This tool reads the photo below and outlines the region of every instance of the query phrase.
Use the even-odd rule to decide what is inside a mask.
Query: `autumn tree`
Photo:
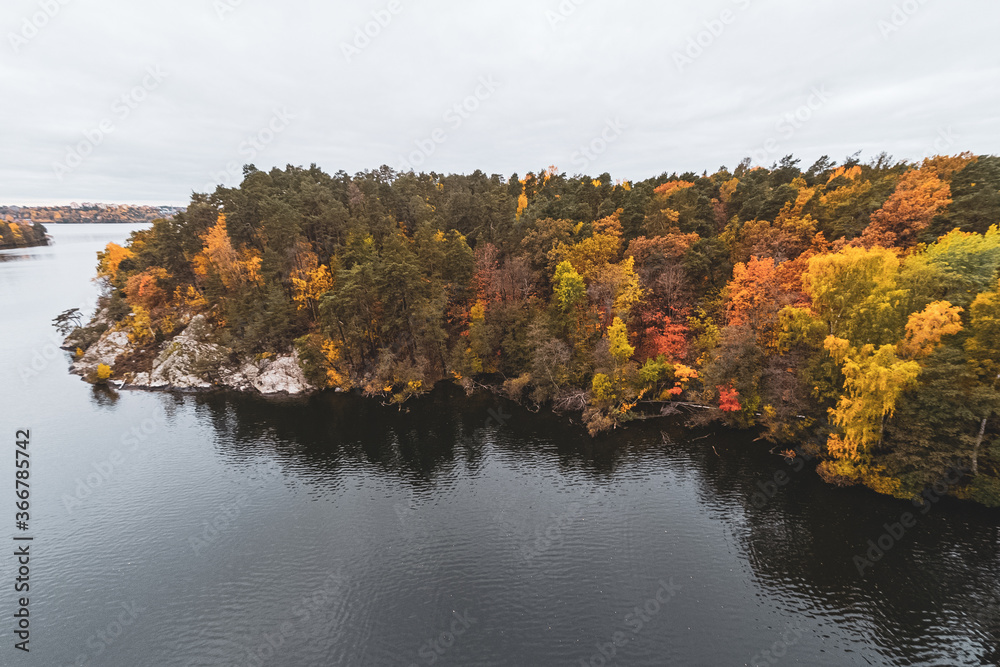
[[[333,288],[333,280],[331,272],[327,265],[320,264],[315,252],[304,250],[299,252],[296,258],[296,266],[290,277],[293,287],[292,299],[297,305],[298,309],[308,309],[315,320],[318,316],[318,305],[322,296]]]
[[[861,237],[861,244],[870,245],[909,247],[915,244],[936,215],[950,203],[950,187],[938,174],[934,168],[928,167],[909,171],[901,179],[895,191],[882,207],[871,216],[871,223]]]
[[[757,333],[762,345],[770,344],[779,311],[788,303],[782,303],[780,287],[777,276],[777,268],[773,259],[761,259],[753,257],[748,264],[739,263],[734,268],[733,277],[727,289],[727,317],[729,326],[748,326]]]
[[[899,396],[915,384],[921,368],[917,362],[898,359],[894,345],[876,346],[869,344],[853,349],[847,341],[832,336],[827,339],[825,346],[837,363],[841,364],[845,379],[845,393],[831,413],[833,423],[841,429],[841,434],[831,435],[827,443],[828,452],[836,459],[858,463],[869,454],[869,450],[881,441],[885,419],[892,416]]]
[[[97,274],[99,278],[104,278],[114,284],[117,280],[119,269],[123,261],[133,258],[134,254],[132,250],[128,248],[124,248],[116,243],[109,242],[104,251],[98,253],[98,263]]]
[[[194,259],[195,274],[203,279],[213,270],[220,278],[226,289],[232,290],[245,286],[262,284],[262,279],[260,274],[261,258],[255,251],[250,250],[238,251],[232,244],[227,231],[225,214],[220,214],[216,223],[204,237],[204,248]]]
[[[850,340],[854,344],[881,344],[897,341],[902,322],[898,307],[905,294],[896,286],[900,260],[889,249],[847,247],[836,253],[812,257],[802,277],[804,287],[812,302],[812,310],[825,324],[829,334]]]

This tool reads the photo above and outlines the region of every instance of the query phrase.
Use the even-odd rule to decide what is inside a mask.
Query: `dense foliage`
[[[650,408],[681,404],[711,406],[704,414],[739,427],[756,427],[773,442],[802,446],[822,461],[818,470],[830,482],[865,485],[902,498],[940,481],[955,466],[966,471],[961,495],[1000,505],[1000,230],[1000,157],[963,155],[896,164],[885,155],[865,165],[854,156],[838,166],[825,157],[803,172],[790,156],[767,170],[742,163],[731,173],[665,175],[640,182],[614,182],[609,175],[568,177],[553,168],[519,177],[398,173],[386,168],[354,175],[291,167],[266,173],[247,166],[241,186],[193,196],[187,211],[133,235],[126,248],[110,244],[100,256],[99,273],[109,284],[107,307],[117,326],[151,345],[175,335],[193,313],[205,313],[216,326],[218,339],[243,358],[295,349],[309,379],[320,388],[352,388],[402,401],[444,380],[500,384],[510,397],[580,412],[592,433],[611,428]]]
[[[22,221],[4,220],[0,218],[0,249],[5,249],[47,245],[46,228],[40,224]]]

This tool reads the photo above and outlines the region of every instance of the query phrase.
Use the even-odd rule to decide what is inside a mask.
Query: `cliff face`
[[[130,358],[129,369],[111,376],[111,380],[124,383],[124,387],[171,390],[205,390],[215,388],[226,388],[270,395],[277,394],[299,395],[315,390],[304,376],[297,353],[258,359],[233,360],[231,349],[213,342],[214,332],[204,315],[195,315],[183,331],[154,350],[138,350],[125,332],[109,328],[72,363],[71,371],[91,380],[96,379],[100,364],[115,370],[119,360]],[[77,332],[73,332],[64,341],[64,350],[77,350],[81,341]],[[90,325],[107,324],[106,314],[101,311]]]

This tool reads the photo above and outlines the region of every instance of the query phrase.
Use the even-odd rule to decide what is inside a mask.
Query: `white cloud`
[[[350,63],[341,47],[389,6],[389,0],[357,2],[225,0],[231,8],[221,19],[214,0],[186,0],[150,5],[114,0],[8,0],[0,26],[0,70],[6,99],[0,107],[0,203],[55,203],[84,200],[182,204],[231,161],[242,161],[240,143],[266,126],[275,109],[288,108],[297,118],[253,157],[257,168],[316,163],[329,172],[392,166],[443,123],[443,114],[474,91],[480,76],[493,77],[503,84],[428,157],[422,168],[445,172],[522,173],[552,164],[573,173],[573,153],[599,135],[608,119],[620,118],[628,129],[588,165],[588,171],[635,179],[673,171],[709,171],[734,164],[771,138],[780,137],[774,159],[793,152],[807,165],[824,153],[838,160],[860,148],[868,158],[884,150],[898,158],[919,159],[948,127],[957,138],[948,149],[1000,154],[1000,138],[995,131],[1000,89],[986,84],[997,79],[998,61],[992,33],[1000,18],[1000,5],[972,0],[924,0],[898,29],[883,37],[879,22],[891,19],[899,1],[846,0],[836,3],[802,3],[789,0],[716,0],[706,3],[575,0],[515,0],[491,4],[405,0]],[[52,167],[110,112],[112,103],[139,83],[150,65],[170,74],[73,172],[58,180]],[[788,138],[774,129],[785,113],[798,109],[816,86],[827,86],[832,98]],[[40,3],[60,3],[60,9],[15,51],[10,41],[39,10]],[[678,71],[674,55],[693,39],[705,45],[694,62]],[[721,32],[714,21],[731,12]],[[553,25],[547,11],[566,18]]]

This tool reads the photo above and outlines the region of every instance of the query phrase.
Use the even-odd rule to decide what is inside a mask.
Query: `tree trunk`
[[[982,419],[980,430],[975,444],[973,450],[971,471],[971,475],[974,477],[978,475],[978,458],[981,446],[983,441],[988,420],[988,415]],[[997,381],[1000,381],[1000,375],[997,376]]]
[[[971,471],[971,475],[974,477],[978,475],[978,458],[980,449],[984,436],[988,418],[983,418],[980,429],[973,451]]]

